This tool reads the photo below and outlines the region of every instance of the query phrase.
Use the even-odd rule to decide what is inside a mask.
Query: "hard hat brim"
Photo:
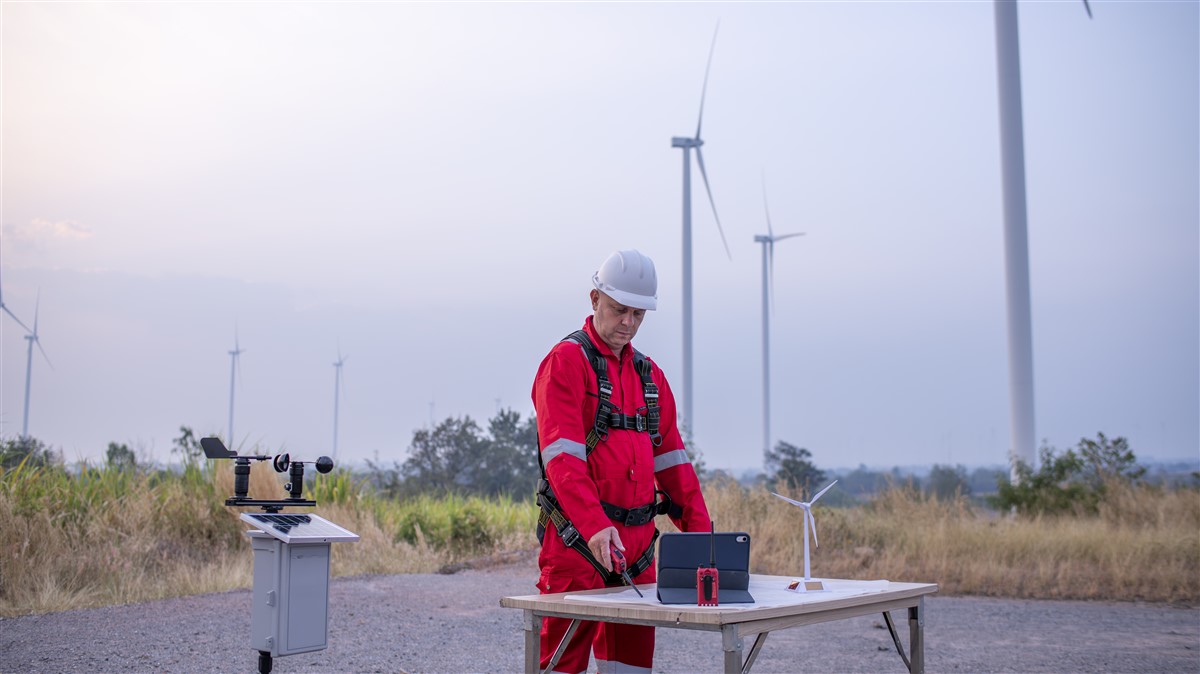
[[[593,284],[596,289],[607,295],[615,301],[621,304],[632,308],[653,311],[657,309],[657,297],[638,295],[617,289],[600,281],[598,273],[593,275]]]

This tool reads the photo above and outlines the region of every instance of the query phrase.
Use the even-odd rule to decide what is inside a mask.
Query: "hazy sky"
[[[226,433],[234,327],[244,351],[236,397],[235,442],[310,456],[331,451],[334,359],[347,354],[339,441],[341,458],[403,460],[414,429],[453,414],[485,421],[502,405],[529,414],[531,381],[543,354],[587,316],[590,275],[613,249],[637,247],[657,261],[660,302],[635,341],[681,388],[681,156],[669,138],[694,133],[708,47],[720,19],[704,117],[705,161],[734,260],[727,259],[702,192],[694,193],[696,441],[711,467],[761,465],[760,251],[752,236],[765,231],[761,188],[765,172],[775,231],[807,233],[778,245],[773,340],[774,437],[811,449],[819,466],[1004,463],[1008,445],[1007,361],[994,28],[991,2],[776,4],[4,3],[0,8],[3,299],[28,324],[40,289],[39,332],[54,369],[35,357],[29,430],[73,459],[101,457],[110,440],[162,461],[180,424],[204,433]],[[1200,13],[1197,2],[1094,2],[1090,21],[1079,1],[1019,4],[1028,191],[1037,438],[1063,449],[1096,432],[1126,436],[1140,458],[1197,460],[1200,449]],[[0,435],[20,433],[26,365],[24,331],[3,318]]]

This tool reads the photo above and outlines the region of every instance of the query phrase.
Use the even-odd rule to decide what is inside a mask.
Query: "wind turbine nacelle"
[[[698,147],[703,144],[703,140],[685,137],[672,137],[671,142],[673,147],[685,148],[692,147]]]

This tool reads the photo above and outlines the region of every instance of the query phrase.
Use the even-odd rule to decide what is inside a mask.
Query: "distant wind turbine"
[[[755,235],[754,240],[762,245],[762,322],[763,376],[763,431],[764,455],[771,450],[770,415],[771,410],[769,364],[770,360],[769,317],[773,309],[773,297],[774,277],[773,266],[774,246],[776,242],[803,235],[805,233],[794,233],[774,235],[770,218],[765,179],[764,175],[763,186],[764,208],[768,230],[768,235]]]
[[[1010,468],[1012,482],[1017,482],[1017,460],[1033,467],[1035,460],[1036,441],[1033,386],[1033,364],[1024,151],[1017,8],[1016,0],[994,0],[999,100],[1006,273],[1007,321],[1010,397]],[[1087,0],[1082,0],[1089,18],[1093,15]]]
[[[235,328],[235,349],[228,352],[231,357],[231,379],[230,388],[229,421],[228,425],[229,439],[230,446],[235,448],[236,444],[234,433],[234,409],[235,389],[236,373],[240,371],[239,362],[239,356],[245,351],[240,348],[240,344],[237,332]]]
[[[727,254],[731,258],[731,254],[721,226],[707,177],[701,150],[704,141],[700,138],[707,83],[719,24],[714,32],[703,84],[697,128],[694,137],[672,137],[672,147],[683,148],[682,244],[683,292],[683,348],[682,423],[689,440],[694,426],[693,404],[694,400],[692,317],[692,243],[690,157],[691,149],[695,149],[697,162],[713,212],[717,227]]]
[[[36,344],[39,351],[49,366],[53,368],[52,364],[40,343],[38,332],[38,318],[40,306],[40,290],[35,305],[35,315],[32,329],[24,338],[28,341],[27,352],[27,366],[25,384],[25,393],[22,430],[21,437],[28,438],[28,426],[31,391],[31,377],[33,354],[33,346]]]
[[[338,348],[338,360],[333,365],[335,368],[335,389],[334,404],[333,427],[333,439],[332,458],[337,460],[338,434],[339,406],[340,390],[342,382],[343,373],[342,368],[348,356],[343,356]]]

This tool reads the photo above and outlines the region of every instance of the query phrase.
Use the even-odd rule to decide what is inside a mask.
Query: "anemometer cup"
[[[275,456],[273,459],[272,464],[275,471],[279,473],[283,473],[288,471],[290,462],[290,455],[287,453],[283,453]]]

